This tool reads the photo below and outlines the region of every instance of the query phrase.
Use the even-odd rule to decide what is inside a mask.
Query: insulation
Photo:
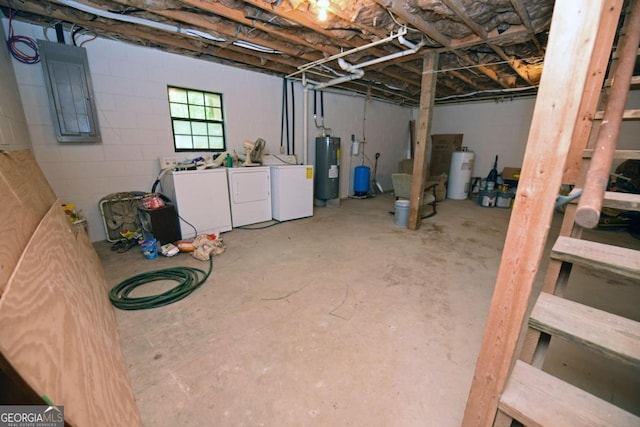
[[[369,66],[365,70],[366,81],[345,83],[339,86],[347,90],[377,87],[376,96],[392,101],[419,105],[422,57],[431,48],[440,52],[438,82],[436,98],[460,95],[461,99],[474,99],[468,94],[486,90],[497,91],[514,88],[531,88],[526,94],[534,93],[543,68],[544,50],[554,4],[553,0],[366,0],[355,2],[348,0],[330,0],[325,23],[319,21],[317,15],[321,6],[320,0],[223,0],[215,2],[196,0],[89,0],[81,3],[98,9],[174,26],[181,31],[175,32],[124,22],[112,16],[98,16],[49,0],[22,2],[0,1],[0,6],[18,8],[16,18],[49,25],[59,22],[125,41],[235,66],[299,79],[298,68],[308,63],[365,46],[406,29],[405,40],[423,47],[418,52]],[[354,65],[406,51],[408,47],[395,40],[350,54],[344,59]],[[346,74],[335,61],[328,61],[320,71],[329,78]],[[235,43],[247,42],[253,45]]]

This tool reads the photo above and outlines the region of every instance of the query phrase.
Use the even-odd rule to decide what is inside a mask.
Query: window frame
[[[199,89],[194,89],[171,85],[167,85],[167,95],[174,148],[174,152],[210,152],[219,153],[227,151],[224,106],[224,98],[222,93],[215,92]],[[171,89],[173,89],[186,92],[186,102],[175,101],[171,99]],[[174,115],[172,105],[186,105],[187,117]],[[177,136],[189,136],[191,139],[191,148],[179,147]],[[184,133],[176,128],[176,122],[185,122],[189,124],[190,129],[190,133]],[[200,118],[191,117],[192,109],[204,109],[205,119]],[[207,147],[197,147],[194,137],[207,137]],[[205,133],[194,133],[194,129],[193,124],[204,124],[206,129]],[[218,97],[219,105],[207,105],[208,96]],[[193,103],[189,96],[194,93],[202,97],[202,103]],[[212,147],[211,138],[221,138],[222,142],[222,147]],[[220,119],[210,118],[206,118],[207,113],[207,109],[212,109],[212,115],[219,111]],[[210,129],[212,124],[219,130],[220,134],[216,134]]]

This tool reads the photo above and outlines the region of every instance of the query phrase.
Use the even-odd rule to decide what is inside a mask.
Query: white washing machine
[[[259,166],[255,167],[249,167],[227,168],[229,191],[229,198],[231,209],[232,225],[235,227],[262,222],[269,221],[272,219],[270,174],[270,168],[266,166]]]
[[[271,186],[272,210],[273,220],[283,221],[313,216],[313,208],[314,169],[312,165],[281,165],[279,166],[271,166]]]
[[[162,181],[163,191],[175,202],[180,218],[180,226],[182,237],[187,238],[195,237],[194,227],[198,233],[217,233],[231,230],[231,216],[229,202],[227,178],[224,168],[190,171],[171,171]]]

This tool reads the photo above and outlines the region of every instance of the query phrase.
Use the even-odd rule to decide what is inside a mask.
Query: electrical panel
[[[58,142],[97,142],[101,140],[94,96],[86,52],[85,48],[64,44],[38,40],[38,48],[41,56],[45,82],[49,98],[51,111]]]

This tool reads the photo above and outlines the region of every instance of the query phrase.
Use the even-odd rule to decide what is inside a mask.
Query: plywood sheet
[[[27,383],[40,395],[46,395],[56,404],[65,406],[65,418],[68,423],[79,426],[136,426],[141,425],[120,347],[113,310],[108,300],[103,268],[84,231],[75,232],[70,226],[59,202],[55,201],[33,234],[0,301],[0,350],[5,358]]]
[[[0,224],[2,224],[0,231],[0,295],[2,294],[7,282],[15,267],[21,254],[39,223],[56,199],[53,191],[29,150],[6,152],[0,153]]]

